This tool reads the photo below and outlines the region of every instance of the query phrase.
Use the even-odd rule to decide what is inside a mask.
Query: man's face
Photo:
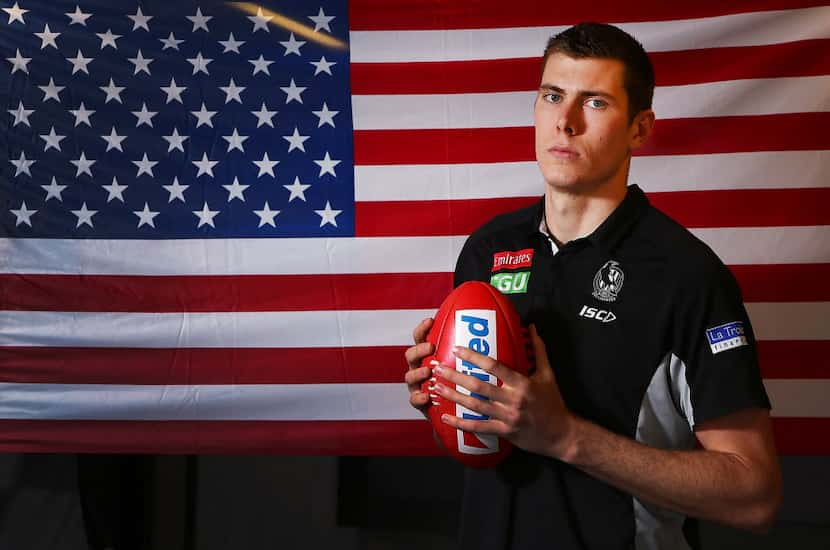
[[[650,111],[642,113],[629,125],[627,93],[624,88],[624,65],[618,60],[591,58],[576,59],[558,53],[548,56],[534,108],[536,157],[543,176],[548,184],[559,189],[577,193],[590,191],[611,182],[625,184],[629,152],[638,147],[648,133],[653,116]],[[645,115],[647,126],[644,132],[642,121]]]

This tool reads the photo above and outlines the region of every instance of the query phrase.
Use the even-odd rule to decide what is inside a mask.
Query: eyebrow
[[[614,96],[606,92],[591,90],[579,90],[577,95],[584,97],[602,97],[614,100],[616,98]],[[542,91],[548,91],[555,92],[561,94],[566,94],[565,90],[557,86],[548,84],[542,84],[539,89]]]

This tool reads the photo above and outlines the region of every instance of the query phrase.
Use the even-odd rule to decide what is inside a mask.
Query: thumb
[[[531,323],[529,330],[532,344],[534,351],[536,367],[535,372],[532,377],[542,379],[554,379],[554,375],[547,355],[545,343],[538,334],[535,325]]]

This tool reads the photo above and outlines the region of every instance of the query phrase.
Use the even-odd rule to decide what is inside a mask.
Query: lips
[[[554,146],[547,149],[550,154],[556,158],[567,159],[575,159],[580,155],[573,149],[568,147],[560,146]]]

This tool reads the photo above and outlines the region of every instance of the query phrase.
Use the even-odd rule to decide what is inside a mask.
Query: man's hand
[[[557,457],[566,451],[573,420],[573,416],[564,404],[542,340],[531,324],[530,331],[536,359],[536,372],[529,377],[522,375],[491,358],[461,346],[454,351],[456,356],[475,365],[500,379],[503,383],[501,387],[491,385],[477,378],[460,373],[451,367],[439,366],[434,369],[435,374],[458,386],[462,386],[471,392],[489,398],[485,400],[462,394],[439,383],[434,387],[441,396],[491,419],[482,421],[463,419],[445,414],[442,420],[449,425],[470,432],[497,434],[521,448],[531,452]]]
[[[413,332],[413,339],[415,344],[406,350],[405,355],[409,368],[405,376],[405,381],[408,387],[411,405],[426,415],[425,411],[430,402],[430,396],[421,390],[422,383],[432,377],[431,367],[421,367],[421,360],[434,352],[434,346],[426,341],[426,337],[434,321],[431,317],[420,322]]]

